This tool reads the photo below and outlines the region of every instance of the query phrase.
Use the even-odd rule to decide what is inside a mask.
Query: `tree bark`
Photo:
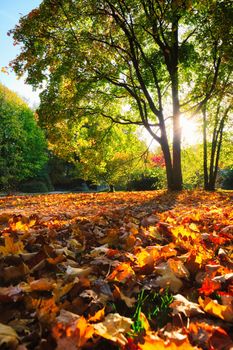
[[[207,129],[206,111],[206,106],[204,106],[202,110],[203,120],[203,161],[204,179],[204,189],[207,189],[208,187],[209,180],[208,171],[208,160],[207,143],[207,132],[206,127]]]

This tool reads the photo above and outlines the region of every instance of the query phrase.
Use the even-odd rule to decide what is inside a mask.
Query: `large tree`
[[[95,118],[103,116],[117,123],[143,125],[152,136],[161,146],[165,159],[168,189],[180,190],[182,186],[181,155],[181,128],[180,124],[181,106],[181,95],[183,106],[187,106],[197,112],[211,96],[214,91],[220,67],[222,61],[220,56],[213,63],[211,55],[206,65],[208,72],[208,87],[205,93],[197,96],[194,108],[187,103],[195,83],[191,79],[197,75],[188,74],[196,63],[205,60],[208,55],[203,54],[203,32],[198,30],[200,25],[211,19],[222,1],[155,0],[44,0],[39,7],[21,19],[19,24],[12,32],[16,43],[23,44],[21,53],[12,64],[18,74],[28,73],[27,81],[35,86],[42,86],[43,81],[47,81],[46,89],[42,94],[42,111],[44,123],[56,123],[59,119],[76,118],[91,115]],[[169,143],[167,126],[172,124],[173,134],[172,144]],[[224,41],[224,34],[220,40]],[[210,42],[206,50],[211,46]]]
[[[134,126],[129,125],[123,127],[116,124],[109,120],[106,122],[103,117],[96,120],[90,117],[77,122],[61,121],[52,128],[48,128],[49,147],[55,155],[74,164],[78,172],[83,179],[91,181],[97,184],[104,183],[108,185],[110,190],[113,190],[116,185],[124,186],[136,172],[141,173],[143,172],[148,151],[146,144],[140,140]]]
[[[204,17],[200,18],[200,26],[197,30],[196,40],[199,41],[202,55],[202,60],[196,62],[191,72],[194,77],[195,84],[190,96],[193,103],[194,112],[201,110],[202,114],[203,138],[203,160],[204,188],[207,190],[215,190],[215,185],[217,177],[221,150],[224,136],[224,131],[229,129],[232,119],[233,75],[233,62],[232,58],[233,36],[233,8],[230,1],[217,1],[216,7],[212,6],[209,8],[208,21],[204,21]],[[210,74],[210,69],[213,73],[213,79]],[[201,98],[201,102],[195,105],[195,101],[200,101]]]

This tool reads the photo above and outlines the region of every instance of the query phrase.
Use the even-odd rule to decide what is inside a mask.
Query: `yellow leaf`
[[[206,312],[212,315],[220,318],[228,322],[233,322],[233,307],[231,304],[227,305],[222,305],[217,302],[217,300],[212,300],[211,298],[207,297],[206,296],[203,300],[200,296],[198,300],[198,301],[200,305],[203,309]]]
[[[19,242],[14,242],[13,238],[7,235],[4,239],[5,239],[5,247],[0,247],[0,253],[4,254],[2,255],[17,254],[15,255],[22,253],[24,249],[24,246],[22,242],[18,241]]]
[[[104,318],[105,312],[105,307],[103,307],[103,308],[99,310],[92,316],[88,318],[88,321],[91,322],[95,322],[99,321]]]
[[[77,340],[77,346],[81,348],[87,341],[89,339],[93,336],[94,332],[94,328],[86,321],[85,317],[81,316],[78,321],[77,320],[75,334],[78,339]],[[69,332],[67,329],[67,337]]]
[[[191,223],[189,226],[189,227],[192,231],[199,232],[200,232],[196,224],[195,223]]]

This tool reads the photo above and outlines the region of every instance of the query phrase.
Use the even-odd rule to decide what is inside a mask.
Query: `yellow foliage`
[[[7,255],[11,254],[16,255],[23,253],[24,249],[24,247],[23,242],[19,241],[18,242],[14,242],[13,238],[11,236],[7,235],[4,238],[5,242],[5,246],[0,246],[0,253],[1,253],[6,256]]]

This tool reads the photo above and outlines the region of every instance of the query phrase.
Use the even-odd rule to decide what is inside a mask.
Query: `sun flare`
[[[200,131],[196,122],[192,120],[186,118],[182,116],[181,119],[182,137],[182,143],[185,145],[193,145],[197,144],[201,142],[201,131]]]

